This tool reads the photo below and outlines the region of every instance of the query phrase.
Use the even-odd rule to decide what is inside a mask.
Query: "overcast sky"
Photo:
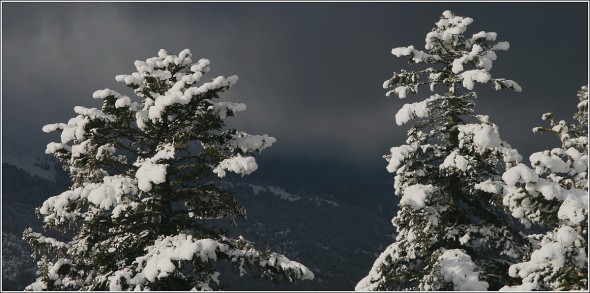
[[[237,74],[241,79],[224,99],[247,104],[248,110],[233,118],[231,125],[250,133],[272,135],[279,141],[262,156],[293,158],[328,158],[369,167],[385,168],[386,162],[381,158],[390,148],[404,143],[407,127],[396,126],[394,116],[403,103],[422,100],[428,91],[404,101],[386,96],[382,84],[394,71],[413,68],[405,60],[391,55],[391,48],[411,45],[423,49],[425,36],[447,8],[457,15],[473,17],[474,21],[467,33],[489,31],[498,32],[498,40],[511,42],[511,50],[499,53],[491,75],[515,80],[524,88],[521,93],[488,90],[487,86],[475,85],[479,95],[477,109],[499,125],[502,138],[527,155],[558,141],[532,132],[532,128],[543,124],[540,115],[551,110],[561,118],[570,119],[576,109],[578,89],[588,81],[588,3],[227,3],[2,3],[2,128],[3,147],[25,147],[42,154],[46,144],[57,137],[41,132],[42,125],[55,122],[65,122],[74,115],[73,106],[99,106],[91,97],[95,90],[109,88],[127,93],[124,86],[113,79],[118,74],[129,74],[134,71],[133,61],[155,56],[161,47],[176,55],[184,48],[192,49],[194,61],[204,56],[212,61],[209,77]]]

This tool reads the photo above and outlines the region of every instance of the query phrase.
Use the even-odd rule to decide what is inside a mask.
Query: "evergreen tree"
[[[543,234],[535,234],[528,236],[535,250],[523,262],[510,266],[510,276],[522,279],[522,284],[515,286],[507,286],[502,289],[523,291],[540,290],[588,290],[588,118],[588,89],[585,85],[578,93],[579,98],[578,111],[574,116],[577,124],[554,120],[553,113],[545,113],[542,118],[550,121],[550,128],[536,127],[534,132],[547,132],[556,135],[561,141],[562,146],[530,155],[531,169],[522,163],[508,170],[502,175],[507,186],[504,203],[512,212],[513,216],[529,227],[533,224],[549,231]]]
[[[491,85],[496,90],[507,88],[520,91],[520,86],[514,81],[492,77],[490,73],[497,51],[509,49],[508,42],[495,42],[497,33],[481,31],[469,37],[464,34],[473,19],[454,15],[449,11],[445,11],[433,30],[426,37],[425,51],[416,50],[413,46],[394,48],[391,53],[397,57],[408,56],[410,64],[422,63],[433,66],[417,71],[402,70],[384,83],[384,88],[393,88],[386,95],[394,94],[402,98],[417,93],[420,86],[427,86],[433,94],[422,101],[404,105],[395,116],[398,126],[417,119],[408,132],[407,144],[391,148],[391,154],[384,156],[388,162],[387,170],[395,175],[395,193],[401,197],[398,212],[393,221],[397,232],[396,241],[385,250],[375,262],[368,276],[358,283],[355,290],[497,290],[509,282],[508,267],[522,258],[527,249],[525,238],[511,226],[511,219],[502,204],[503,183],[500,176],[505,168],[515,165],[522,159],[518,152],[500,139],[498,128],[484,115],[477,115],[474,109],[476,93],[472,91],[475,82]],[[437,94],[437,86],[443,90]]]
[[[313,279],[313,274],[306,267],[277,253],[256,250],[251,243],[241,236],[237,239],[228,238],[220,226],[222,219],[233,223],[236,217],[245,217],[246,212],[228,191],[216,184],[215,176],[224,177],[227,171],[245,175],[258,169],[253,155],[272,145],[276,140],[266,135],[252,135],[233,129],[224,129],[224,119],[246,109],[245,104],[215,101],[238,81],[237,76],[219,77],[198,85],[199,80],[209,71],[209,60],[203,58],[193,64],[189,49],[172,56],[162,49],[156,57],[134,63],[138,70],[130,75],[118,75],[115,79],[131,88],[141,100],[135,101],[110,89],[95,91],[93,97],[102,101],[102,109],[77,106],[74,110],[78,115],[65,123],[49,124],[42,129],[46,132],[61,131],[61,141],[48,144],[46,152],[56,156],[70,175],[73,183],[70,189],[46,200],[36,212],[43,217],[44,228],[64,233],[64,241],[42,235],[29,229],[25,230],[23,237],[33,248],[40,272],[38,280],[27,288],[35,290],[199,290],[221,289],[215,262],[228,259],[243,274],[248,270],[252,276],[275,280]]]

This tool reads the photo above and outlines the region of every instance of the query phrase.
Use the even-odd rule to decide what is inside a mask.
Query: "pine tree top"
[[[460,96],[458,84],[469,91],[473,90],[475,82],[489,84],[496,90],[507,88],[517,91],[523,90],[516,82],[502,78],[494,78],[490,73],[493,63],[497,58],[496,52],[509,50],[509,42],[496,42],[497,33],[481,31],[470,36],[466,36],[465,32],[474,19],[467,17],[455,16],[449,11],[445,11],[433,30],[426,35],[425,51],[417,50],[412,46],[394,48],[391,52],[397,57],[409,57],[409,64],[422,63],[436,65],[419,71],[408,71],[402,70],[398,73],[394,73],[392,78],[384,82],[383,88],[394,88],[387,92],[387,96],[394,94],[402,98],[418,92],[418,88],[423,85],[429,85],[430,91],[434,92],[437,85],[442,85],[446,87],[445,93],[454,96]]]

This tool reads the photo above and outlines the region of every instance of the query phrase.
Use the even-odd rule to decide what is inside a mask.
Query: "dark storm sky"
[[[269,133],[279,141],[262,156],[293,158],[326,158],[385,169],[386,162],[381,158],[390,148],[404,143],[407,128],[395,125],[394,115],[404,102],[414,102],[428,95],[426,88],[417,96],[401,101],[394,97],[386,97],[382,84],[395,71],[412,68],[405,60],[391,55],[391,48],[410,45],[423,49],[425,37],[444,10],[450,9],[454,14],[473,18],[468,35],[482,30],[498,32],[498,41],[510,41],[511,50],[499,53],[491,75],[515,80],[524,88],[521,93],[488,90],[487,86],[475,85],[479,94],[478,110],[500,126],[501,136],[527,157],[532,152],[546,147],[547,143],[557,144],[557,140],[532,133],[531,128],[542,125],[541,114],[551,111],[568,120],[576,109],[578,89],[588,81],[588,3],[235,3],[4,3],[2,15],[2,98],[3,146],[24,147],[42,153],[47,143],[58,138],[41,132],[43,124],[66,121],[74,115],[73,106],[99,106],[91,97],[95,90],[109,88],[129,94],[114,78],[116,74],[128,74],[134,71],[133,61],[155,56],[161,47],[176,55],[184,48],[192,49],[194,61],[204,56],[212,61],[209,77],[237,74],[241,80],[224,99],[246,103],[249,109],[233,119],[231,125],[253,134]]]

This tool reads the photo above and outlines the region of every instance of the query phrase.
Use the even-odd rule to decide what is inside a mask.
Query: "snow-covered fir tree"
[[[162,49],[157,57],[135,62],[136,72],[129,75],[117,75],[116,80],[133,89],[138,101],[109,89],[95,91],[92,97],[102,102],[102,109],[75,107],[76,116],[65,123],[49,124],[42,128],[44,132],[60,131],[62,141],[49,143],[46,152],[57,157],[71,176],[73,184],[69,190],[47,199],[37,211],[43,219],[45,229],[64,233],[62,239],[51,238],[27,228],[23,236],[33,249],[40,273],[38,280],[26,288],[30,290],[186,290],[220,289],[217,261],[230,261],[241,275],[247,272],[252,276],[275,280],[313,279],[313,274],[305,266],[276,253],[256,250],[251,243],[241,236],[237,239],[228,238],[219,221],[233,222],[236,217],[245,217],[245,210],[229,192],[214,183],[229,171],[245,175],[258,169],[253,155],[272,145],[276,140],[266,135],[252,135],[224,127],[224,119],[246,109],[245,104],[215,101],[238,81],[237,76],[217,77],[208,82],[198,83],[209,70],[209,60],[203,59],[193,63],[189,49],[172,56]]]
[[[561,143],[560,147],[535,153],[530,156],[531,167],[521,164],[506,171],[502,176],[507,185],[504,203],[512,211],[512,215],[525,225],[545,228],[549,232],[529,236],[534,249],[525,261],[512,265],[509,272],[511,276],[522,279],[522,284],[515,286],[506,286],[503,290],[531,291],[536,290],[588,290],[588,132],[588,87],[584,85],[578,94],[579,99],[578,111],[574,116],[578,123],[555,120],[551,112],[542,116],[543,120],[549,120],[551,127],[537,127],[533,131],[551,133],[557,136]]]
[[[399,211],[392,221],[397,231],[396,241],[379,256],[368,275],[357,284],[356,290],[497,290],[507,284],[516,283],[508,275],[508,266],[519,261],[527,251],[526,239],[510,225],[510,216],[502,204],[503,183],[501,175],[506,168],[517,165],[522,157],[500,138],[497,126],[489,121],[488,116],[476,114],[474,109],[476,94],[473,90],[475,83],[488,84],[497,90],[505,88],[521,91],[520,86],[514,81],[493,77],[490,73],[497,51],[508,50],[508,42],[496,42],[496,33],[482,31],[469,36],[465,32],[473,20],[467,17],[455,16],[449,11],[445,11],[433,30],[426,37],[425,51],[416,50],[414,46],[394,48],[391,53],[398,57],[409,57],[409,64],[425,64],[423,70],[411,71],[401,70],[383,84],[384,88],[392,88],[386,95],[396,94],[401,99],[417,93],[419,88],[425,87],[433,93],[420,102],[406,104],[395,114],[396,124],[401,125],[413,121],[405,145],[391,148],[391,153],[385,157],[388,162],[387,170],[395,175],[395,194],[400,196]]]

